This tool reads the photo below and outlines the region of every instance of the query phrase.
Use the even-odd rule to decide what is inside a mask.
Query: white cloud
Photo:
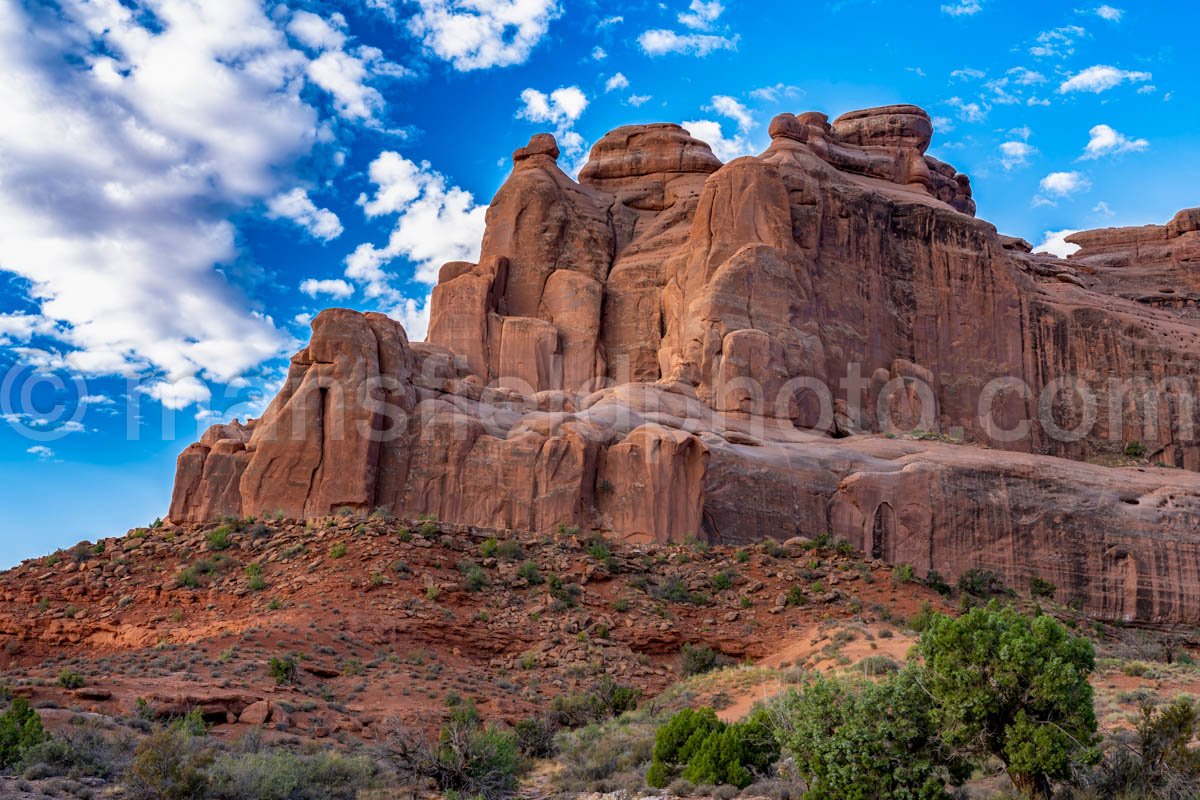
[[[589,101],[584,93],[576,86],[558,87],[548,94],[529,87],[521,92],[522,107],[518,109],[516,116],[530,121],[552,123],[555,127],[555,134],[562,152],[569,156],[581,154],[584,149],[584,139],[572,129],[574,124],[586,109]]]
[[[962,120],[968,122],[979,122],[985,119],[989,110],[986,106],[982,106],[976,102],[968,102],[957,96],[948,99],[947,104],[958,109],[958,117]]]
[[[974,68],[967,67],[954,70],[950,73],[951,77],[957,80],[979,79],[985,77],[985,72]]]
[[[958,0],[958,2],[951,4],[945,4],[940,7],[942,12],[955,17],[968,16],[972,16],[983,10],[982,0]]]
[[[1091,160],[1111,155],[1116,155],[1129,152],[1138,152],[1146,150],[1149,146],[1149,142],[1145,139],[1131,139],[1106,124],[1102,124],[1092,127],[1089,132],[1090,139],[1080,160]]]
[[[1008,131],[1009,136],[1020,139],[1023,141],[1027,141],[1032,135],[1032,131],[1028,124],[1017,128],[1013,128]]]
[[[1060,93],[1079,92],[1087,92],[1100,93],[1113,88],[1125,82],[1146,82],[1152,79],[1152,73],[1141,71],[1129,71],[1106,65],[1097,65],[1088,68],[1070,77],[1061,84],[1058,90]]]
[[[299,288],[302,293],[315,298],[321,295],[327,295],[336,299],[344,299],[349,297],[354,293],[354,289],[347,281],[340,279],[310,279],[301,282]]]
[[[775,103],[779,102],[781,98],[794,99],[804,94],[803,90],[796,86],[780,82],[773,85],[756,88],[750,92],[750,96],[758,100],[766,102]]]
[[[1157,86],[1153,84],[1147,84],[1140,87],[1137,91],[1138,94],[1151,94],[1157,92]]]
[[[358,201],[369,218],[395,215],[396,219],[387,244],[380,249],[369,243],[360,244],[346,259],[345,276],[363,286],[367,297],[391,303],[399,302],[402,296],[389,285],[395,277],[384,270],[386,265],[398,258],[406,258],[416,266],[415,280],[431,285],[436,283],[438,270],[443,263],[456,260],[474,261],[478,258],[483,232],[486,206],[476,205],[471,193],[456,186],[447,187],[446,178],[434,170],[428,162],[415,163],[392,151],[384,151],[369,165],[369,178],[377,186],[373,197],[361,196]]]
[[[1029,48],[1030,54],[1040,58],[1064,58],[1075,53],[1075,41],[1086,35],[1086,30],[1080,26],[1069,25],[1046,31],[1038,35],[1036,39],[1036,44]]]
[[[1034,247],[1034,253],[1047,253],[1064,259],[1078,251],[1081,246],[1069,243],[1064,240],[1069,236],[1079,232],[1075,229],[1066,229],[1062,230],[1045,232],[1044,239],[1042,243]]]
[[[1026,86],[1040,85],[1046,82],[1046,77],[1040,72],[1023,67],[1014,67],[1007,72],[1015,84]]]
[[[0,4],[0,108],[5,109],[0,141],[0,265],[25,279],[41,316],[55,324],[68,364],[87,371],[126,374],[165,373],[176,378],[201,372],[226,381],[292,346],[268,317],[251,311],[243,292],[213,267],[232,263],[237,255],[235,230],[228,217],[276,193],[280,179],[316,144],[318,116],[301,98],[308,58],[290,47],[284,33],[255,0],[225,0],[220,3],[157,0],[154,14],[137,12],[120,3]]]
[[[634,107],[639,107],[643,105],[654,97],[652,95],[632,95],[625,101],[630,105]]]
[[[305,46],[314,50],[339,49],[344,45],[346,38],[344,33],[345,19],[341,14],[334,13],[329,20],[308,11],[301,10],[295,12],[287,26],[287,31]]]
[[[724,11],[722,4],[716,0],[705,2],[701,0],[692,0],[689,6],[689,12],[679,14],[678,19],[680,23],[690,28],[702,30],[708,30]]]
[[[1035,153],[1036,149],[1024,141],[1006,141],[999,146],[1001,153],[1001,163],[1006,171],[1028,166],[1030,156]]]
[[[619,72],[608,78],[605,84],[605,91],[606,93],[621,89],[628,88],[630,84],[624,73]]]
[[[27,453],[35,456],[40,460],[47,460],[51,459],[55,456],[55,452],[50,448],[44,445],[35,445],[30,447],[26,451]]]
[[[1102,5],[1094,9],[1093,13],[1097,16],[1108,21],[1115,22],[1119,22],[1122,18],[1125,12],[1121,9],[1108,5]]]
[[[644,31],[638,38],[638,42],[644,53],[653,57],[672,53],[693,55],[703,57],[719,50],[737,50],[738,36],[732,38],[707,34],[680,34],[664,28]]]
[[[533,49],[548,31],[550,23],[561,14],[557,0],[424,0],[414,0],[420,9],[408,22],[409,31],[419,38],[429,50],[461,71],[508,66],[525,62]]]
[[[593,59],[599,61],[607,58],[607,52],[603,47],[597,46],[594,47],[591,55]]]
[[[1090,181],[1081,173],[1073,171],[1050,173],[1040,181],[1040,188],[1049,195],[1061,198],[1065,198],[1077,193],[1089,191],[1091,187]]]
[[[422,300],[411,298],[401,298],[387,313],[392,317],[399,320],[402,324],[410,341],[423,341],[427,334],[430,318],[430,309],[431,293]]]
[[[1091,210],[1095,213],[1108,218],[1115,216],[1115,212],[1111,208],[1106,202],[1101,201]]]
[[[529,87],[521,93],[521,99],[524,105],[517,113],[517,117],[536,122],[550,122],[558,125],[574,123],[581,115],[588,105],[588,98],[576,85],[554,89],[549,95]]]
[[[756,152],[746,137],[739,133],[726,139],[719,122],[710,120],[683,121],[681,125],[693,136],[709,144],[717,158],[724,162],[743,156],[752,154]]]
[[[610,16],[600,21],[597,25],[598,28],[607,28],[624,22],[624,16]]]
[[[754,120],[752,114],[741,102],[730,96],[718,95],[711,98],[711,105],[706,107],[706,110],[710,110],[735,121],[743,134],[754,128]]]
[[[28,342],[34,335],[49,336],[54,336],[57,332],[53,322],[40,315],[21,313],[0,314],[0,345],[6,345],[16,342]]]
[[[279,194],[269,199],[267,203],[268,217],[274,219],[288,219],[302,228],[315,238],[327,241],[337,238],[343,231],[343,226],[335,213],[327,209],[318,208],[309,197],[305,190],[297,187],[288,192]]]
[[[311,324],[314,314],[310,312],[302,312],[294,315],[293,322],[298,325],[305,327],[307,327]]]
[[[165,407],[170,409],[179,410],[196,403],[207,403],[212,397],[210,388],[195,377],[186,377],[175,381],[161,381],[151,384],[144,389],[145,393],[155,398]]]

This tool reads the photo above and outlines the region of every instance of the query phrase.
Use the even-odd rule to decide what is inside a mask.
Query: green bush
[[[573,730],[560,732],[556,738],[561,768],[556,781],[560,789],[567,792],[609,792],[624,789],[632,793],[643,788],[645,769],[651,760],[655,740],[656,724],[651,719],[641,719],[639,715],[627,715],[619,718]]]
[[[361,790],[372,788],[377,782],[377,769],[373,761],[363,756],[348,756],[333,752],[316,752],[306,755],[279,749],[240,754],[226,754],[217,758],[209,769],[209,797],[218,800],[354,800]]]
[[[1124,455],[1131,458],[1138,459],[1146,458],[1147,450],[1147,446],[1136,439],[1127,443],[1124,448]]]
[[[746,722],[727,724],[719,720],[711,708],[698,709],[684,709],[673,716],[657,731],[651,764],[646,776],[647,784],[655,788],[664,788],[677,776],[693,784],[725,785],[743,788],[751,783],[755,774],[763,774],[778,757],[779,748],[763,711],[756,712]]]
[[[774,703],[771,712],[780,741],[808,786],[804,800],[841,800],[845,797],[878,800],[948,800],[945,784],[959,785],[970,773],[966,763],[948,756],[928,710],[929,702],[911,669],[881,681],[818,678],[800,690],[791,689]]]
[[[632,687],[619,684],[606,675],[584,692],[560,695],[552,699],[549,715],[549,719],[554,726],[564,728],[575,728],[617,716],[636,707],[640,698],[640,691]]]
[[[915,577],[912,565],[906,563],[895,566],[892,573],[892,577],[895,582],[903,584],[911,583]]]
[[[401,776],[431,778],[443,792],[493,800],[509,796],[517,787],[518,777],[524,768],[516,733],[490,725],[484,726],[473,703],[469,701],[452,706],[449,722],[442,728],[435,746],[416,736],[402,732],[392,740],[388,753]]]
[[[297,675],[297,664],[295,659],[291,656],[285,656],[283,657],[271,657],[269,664],[269,674],[277,685],[291,684],[294,683]]]
[[[1055,597],[1057,589],[1054,584],[1037,576],[1033,576],[1030,580],[1030,592],[1032,596],[1051,599]]]
[[[538,585],[542,583],[543,579],[539,571],[536,563],[532,561],[526,561],[517,569],[517,574],[531,585]]]
[[[711,580],[711,585],[714,590],[719,591],[725,590],[731,588],[733,584],[733,574],[728,570],[724,570],[713,576]]]
[[[487,579],[486,574],[480,565],[472,563],[464,563],[462,567],[464,587],[469,591],[473,592],[477,592],[483,589],[487,584]]]
[[[128,760],[126,743],[122,740],[110,741],[98,725],[80,724],[67,729],[63,734],[51,737],[26,749],[20,761],[21,775],[30,780],[52,777],[70,777],[76,779],[91,777],[109,778],[123,769]]]
[[[1007,594],[1008,591],[1001,577],[992,571],[978,568],[974,568],[963,572],[958,581],[958,589],[962,592],[979,597],[989,597]]]
[[[706,644],[697,644],[685,643],[682,647],[680,653],[680,670],[682,675],[686,677],[704,673],[731,664],[732,660],[722,655]]]
[[[212,752],[204,740],[177,728],[159,729],[141,741],[135,750],[133,761],[122,780],[125,790],[125,796],[131,800],[202,800],[205,796],[208,784],[206,770],[212,759]]]
[[[1200,796],[1200,751],[1193,746],[1200,731],[1200,714],[1191,699],[1180,699],[1158,708],[1146,703],[1142,708],[1133,748],[1117,747],[1105,759],[1091,788],[1102,798],[1194,798]]]
[[[1013,784],[1022,794],[1050,797],[1051,782],[1069,777],[1078,765],[1093,763],[1099,758],[1092,688],[1087,679],[1096,666],[1092,644],[1085,638],[1073,635],[1052,616],[1029,617],[992,601],[986,608],[976,608],[956,619],[937,614],[920,639],[919,650],[925,661],[922,683],[932,701],[934,719],[947,743],[976,758],[994,757],[1004,764]]]
[[[79,672],[68,669],[63,669],[59,674],[57,680],[59,686],[68,689],[77,689],[85,686],[85,679]]]
[[[48,738],[38,714],[31,707],[26,697],[14,697],[9,708],[0,717],[0,769],[8,769],[17,764],[30,749],[45,742]]]
[[[210,550],[217,551],[227,550],[231,546],[230,529],[228,526],[221,526],[208,533],[207,540]]]

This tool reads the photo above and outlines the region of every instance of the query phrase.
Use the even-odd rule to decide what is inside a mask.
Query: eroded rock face
[[[1136,438],[1154,461],[1200,470],[1200,452],[1187,432],[1198,414],[1176,382],[1200,376],[1200,282],[1191,268],[1200,255],[1200,212],[1182,212],[1169,225],[1076,234],[1081,251],[1066,261],[1041,254],[976,217],[969,179],[926,153],[934,131],[927,113],[914,106],[888,106],[829,118],[817,112],[775,118],[767,151],[722,165],[704,143],[671,124],[626,126],[598,140],[576,183],[558,167],[554,137],[539,135],[513,154],[513,172],[490,206],[480,261],[446,263],[434,290],[428,344],[409,344],[400,325],[380,315],[332,309],[314,319],[312,342],[292,362],[288,383],[261,420],[214,427],[180,456],[170,516],[174,522],[277,513],[304,518],[377,508],[499,530],[593,529],[636,541],[681,541],[693,535],[731,543],[830,531],[880,558],[954,576],[971,567],[994,569],[1019,587],[1039,575],[1102,616],[1153,621],[1200,621],[1200,474],[1183,470],[1098,467],[1084,460],[1118,455]],[[1169,387],[1151,410],[1119,385],[1140,376]],[[1085,427],[1089,399],[1107,412]],[[1072,394],[1075,379],[1087,382],[1088,396]],[[921,434],[890,440],[896,430]]]

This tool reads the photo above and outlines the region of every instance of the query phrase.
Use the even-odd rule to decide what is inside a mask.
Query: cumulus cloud
[[[1146,150],[1149,146],[1149,141],[1143,138],[1131,139],[1106,124],[1100,124],[1091,128],[1089,132],[1090,139],[1081,158],[1083,160],[1092,160],[1107,156],[1131,152],[1138,152]]]
[[[343,299],[349,297],[354,293],[354,289],[347,281],[340,279],[310,279],[301,282],[299,288],[302,293],[315,298],[321,295],[326,295],[338,299]]]
[[[708,30],[724,11],[722,4],[716,0],[705,2],[701,0],[692,0],[689,6],[689,11],[678,15],[679,22],[687,27],[700,30]]]
[[[555,126],[555,134],[562,151],[569,156],[581,154],[584,148],[584,140],[572,127],[588,106],[588,97],[576,86],[558,87],[548,94],[532,88],[525,89],[521,94],[522,106],[518,109],[516,117],[534,122],[550,123]]]
[[[780,82],[773,85],[756,88],[750,92],[750,96],[761,101],[773,103],[779,102],[782,98],[791,99],[799,97],[804,94],[803,90],[796,86]]]
[[[55,452],[50,448],[44,445],[36,445],[29,447],[26,451],[27,453],[35,456],[40,460],[49,460],[55,457]]]
[[[958,2],[949,4],[944,4],[940,7],[942,12],[954,17],[972,16],[983,10],[982,0],[958,0]]]
[[[1075,42],[1086,34],[1086,30],[1080,26],[1070,25],[1046,31],[1038,35],[1035,44],[1029,48],[1030,55],[1040,58],[1064,58],[1075,53]]]
[[[1057,198],[1064,199],[1076,194],[1090,191],[1091,184],[1087,177],[1077,171],[1062,171],[1050,173],[1041,180],[1039,185],[1043,193],[1051,198]],[[1053,203],[1043,195],[1041,199],[1048,204]]]
[[[1095,65],[1071,76],[1067,80],[1063,81],[1058,89],[1059,93],[1084,92],[1101,93],[1116,87],[1126,82],[1135,83],[1144,83],[1152,79],[1152,73],[1141,71],[1129,71],[1106,65]]]
[[[736,122],[740,131],[744,134],[754,127],[754,119],[749,110],[738,100],[730,96],[719,95],[711,97],[711,104],[705,109],[713,111]]]
[[[308,62],[255,0],[200,4],[181,0],[160,0],[151,11],[136,12],[123,4],[0,5],[0,103],[5,115],[0,141],[0,267],[23,278],[41,317],[53,324],[69,365],[91,373],[166,374],[174,379],[202,372],[217,380],[229,380],[292,345],[267,316],[253,312],[243,292],[213,267],[232,263],[237,255],[235,230],[228,217],[277,193],[279,179],[316,143],[318,115],[301,97]],[[30,27],[53,33],[32,37]]]
[[[1008,75],[1014,83],[1025,86],[1041,85],[1047,82],[1046,77],[1040,72],[1023,67],[1015,67],[1008,70]]]
[[[953,79],[959,80],[982,79],[986,74],[984,71],[968,67],[953,70],[950,74]]]
[[[344,16],[339,13],[332,14],[328,20],[312,12],[301,10],[295,12],[287,25],[287,31],[303,45],[314,50],[340,49],[347,40],[343,31],[346,25]]]
[[[1108,21],[1117,22],[1121,21],[1124,15],[1124,10],[1108,5],[1101,5],[1092,11],[1097,16]]]
[[[408,30],[420,40],[428,50],[460,71],[467,71],[508,66],[525,62],[534,48],[547,32],[551,23],[561,12],[558,1],[552,0],[415,0],[419,10],[408,22]]]
[[[1079,232],[1075,229],[1064,229],[1062,230],[1045,232],[1043,242],[1033,248],[1035,253],[1047,253],[1065,259],[1079,250],[1081,246],[1064,241],[1067,237]]]
[[[1001,154],[1001,162],[1006,172],[1029,165],[1029,157],[1036,152],[1036,148],[1023,141],[1014,141],[1003,142],[999,147]]]
[[[630,84],[624,73],[618,72],[606,80],[605,89],[606,93],[621,89],[628,88]]]
[[[317,207],[303,188],[295,188],[290,191],[276,195],[268,200],[267,205],[268,217],[275,219],[283,219],[290,220],[315,238],[327,241],[337,238],[343,231],[343,226],[335,213],[327,209]]]
[[[709,144],[717,158],[724,162],[756,152],[746,137],[740,133],[728,138],[724,135],[720,122],[709,120],[682,121],[681,125],[693,136]]]
[[[977,102],[969,102],[957,96],[949,98],[947,104],[958,109],[958,117],[965,122],[978,122],[983,121],[986,117],[989,109],[985,106]]]
[[[654,97],[651,95],[632,95],[626,99],[626,103],[634,107],[639,107],[650,101]]]
[[[365,296],[386,303],[399,304],[404,298],[390,285],[396,277],[384,269],[398,258],[407,259],[415,268],[415,280],[431,285],[436,283],[438,269],[445,262],[457,260],[475,261],[478,257],[483,233],[486,206],[476,204],[471,193],[457,186],[448,186],[446,178],[426,162],[416,163],[392,151],[384,151],[369,165],[368,175],[376,188],[372,197],[361,195],[358,201],[368,218],[396,217],[387,245],[379,248],[370,243],[361,243],[345,260],[345,277],[363,286]]]
[[[682,34],[666,29],[654,29],[643,32],[638,38],[638,42],[643,52],[652,57],[670,54],[683,54],[703,57],[719,50],[737,50],[738,37],[730,37],[707,34]]]
[[[195,377],[187,377],[174,381],[161,381],[151,384],[144,389],[145,393],[155,398],[165,407],[170,409],[179,410],[198,403],[207,403],[212,397],[210,388]]]

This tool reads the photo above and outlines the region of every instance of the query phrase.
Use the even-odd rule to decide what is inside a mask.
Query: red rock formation
[[[543,133],[515,152],[513,173],[492,201],[479,263],[447,263],[434,290],[429,344],[409,345],[399,325],[379,315],[332,309],[314,319],[312,343],[294,358],[287,385],[260,420],[214,428],[181,455],[170,516],[175,522],[269,513],[308,518],[381,506],[402,514],[503,529],[593,528],[640,541],[677,541],[695,535],[729,543],[830,531],[879,556],[953,576],[974,565],[995,569],[1019,584],[1035,574],[1052,581],[1102,615],[1150,620],[1200,620],[1200,475],[1182,470],[1103,468],[1083,459],[1119,454],[1133,438],[1150,446],[1152,458],[1200,470],[1200,453],[1188,431],[1198,413],[1175,381],[1200,375],[1200,331],[1190,267],[1200,251],[1197,212],[1183,212],[1168,226],[1075,235],[1083,249],[1068,261],[1045,256],[977,219],[968,178],[926,154],[933,129],[927,114],[911,105],[849,113],[830,123],[823,114],[779,115],[766,153],[721,165],[706,146],[675,125],[626,126],[597,141],[577,183],[558,168],[555,140]],[[1078,436],[1067,430],[1090,410],[1069,388],[1084,379],[1103,413]],[[1167,387],[1151,409],[1120,384],[1142,375]],[[929,432],[897,442],[878,435],[916,428]]]

